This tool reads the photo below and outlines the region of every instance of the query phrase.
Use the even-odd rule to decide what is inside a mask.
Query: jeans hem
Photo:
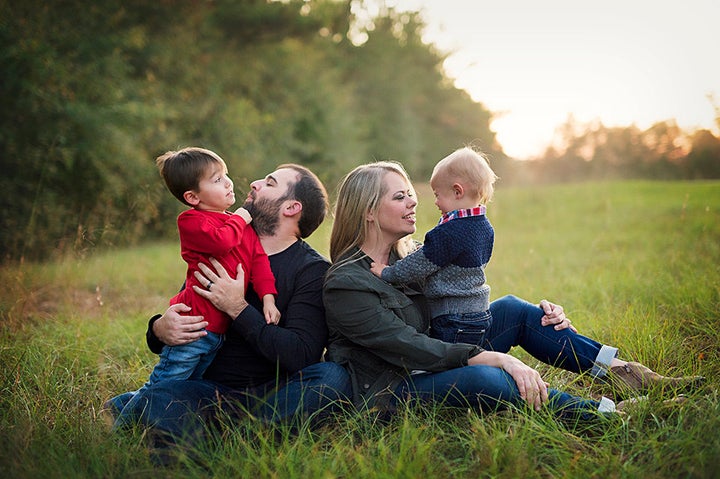
[[[601,378],[606,376],[609,370],[611,362],[618,354],[618,348],[612,347],[613,346],[602,345],[600,350],[598,353],[591,371],[591,375],[595,378]]]

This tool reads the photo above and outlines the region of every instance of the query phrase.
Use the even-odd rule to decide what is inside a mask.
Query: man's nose
[[[262,180],[256,180],[252,182],[251,182],[250,186],[252,190],[257,191],[259,191],[262,187]]]

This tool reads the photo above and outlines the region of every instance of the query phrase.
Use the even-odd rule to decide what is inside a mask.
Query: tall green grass
[[[623,420],[587,425],[560,423],[545,412],[486,415],[474,411],[408,407],[387,424],[350,412],[318,430],[272,429],[249,420],[215,435],[200,451],[189,451],[178,467],[157,470],[148,458],[143,431],[111,436],[97,412],[103,401],[114,394],[139,387],[156,361],[143,345],[147,317],[162,310],[182,282],[184,271],[177,244],[169,243],[66,259],[52,264],[18,264],[0,269],[0,460],[2,477],[373,477],[526,477],[530,478],[581,477],[714,477],[720,466],[720,405],[718,398],[720,306],[720,182],[667,183],[617,182],[498,190],[488,212],[496,230],[495,252],[487,272],[493,298],[512,293],[534,302],[546,298],[563,305],[579,331],[620,348],[623,357],[637,359],[665,374],[705,374],[709,383],[680,405],[665,405],[659,396],[640,406]],[[540,365],[521,351],[513,352],[541,370],[550,383],[587,396],[608,392],[584,379]],[[438,216],[425,188],[420,187],[418,240]],[[326,254],[330,224],[326,224],[309,242]]]

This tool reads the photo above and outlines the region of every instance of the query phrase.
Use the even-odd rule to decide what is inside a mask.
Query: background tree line
[[[680,129],[674,120],[660,121],[643,131],[636,126],[624,127],[607,127],[598,121],[580,125],[571,117],[557,129],[555,141],[538,160],[513,164],[510,176],[513,182],[551,182],[602,179],[638,178],[668,180],[720,179],[720,139],[708,130],[704,129],[689,133]],[[716,120],[720,128],[720,108],[716,107]]]
[[[435,162],[456,147],[471,143],[486,151],[504,182],[526,181],[545,169],[507,159],[490,128],[492,113],[454,85],[441,68],[445,55],[420,40],[424,25],[418,15],[386,9],[361,26],[352,12],[363,8],[363,0],[326,0],[271,2],[264,0],[109,0],[101,2],[70,0],[13,2],[0,0],[0,66],[2,70],[0,132],[1,187],[4,193],[0,209],[0,261],[23,259],[38,260],[69,251],[82,252],[97,245],[124,245],[175,234],[175,217],[182,207],[165,189],[154,166],[154,158],[166,150],[195,145],[211,148],[224,157],[239,188],[283,162],[297,162],[312,168],[331,187],[353,166],[374,159],[399,159],[418,182],[427,178]],[[606,161],[618,172],[629,166],[655,171],[655,154],[668,145],[659,126],[657,143],[638,142],[634,130],[608,130],[569,137],[564,151],[549,151],[542,162],[557,170],[556,179],[577,179]],[[696,141],[684,161],[695,165],[680,177],[706,177],[718,174],[718,139],[708,132]],[[662,159],[672,166],[682,163],[670,150]],[[590,160],[581,155],[590,144],[596,152]]]

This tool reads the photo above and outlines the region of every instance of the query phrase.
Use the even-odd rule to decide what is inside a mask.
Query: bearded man
[[[251,189],[244,206],[253,215],[252,223],[269,258],[278,291],[276,302],[282,316],[278,325],[267,324],[262,313],[262,302],[251,289],[245,293],[241,266],[233,279],[218,262],[212,261],[212,268],[200,264],[201,273],[195,273],[201,285],[212,286],[204,288],[194,287],[196,293],[208,299],[220,310],[235,318],[218,353],[201,380],[162,381],[144,391],[142,401],[133,401],[133,410],[124,407],[133,393],[120,394],[106,402],[103,409],[113,420],[115,429],[138,423],[152,430],[151,437],[162,439],[163,450],[180,440],[197,439],[208,425],[217,420],[219,411],[235,419],[250,415],[268,422],[288,422],[305,418],[319,419],[336,408],[350,393],[349,377],[343,368],[333,362],[321,362],[328,335],[322,298],[323,279],[330,263],[304,241],[323,222],[328,210],[327,192],[319,179],[307,168],[294,164],[284,164],[264,178],[251,183]],[[150,319],[146,337],[149,349],[158,354],[165,345],[185,344],[203,336],[206,324],[201,316],[193,316],[187,305],[177,304]],[[155,441],[156,451],[160,441]]]

